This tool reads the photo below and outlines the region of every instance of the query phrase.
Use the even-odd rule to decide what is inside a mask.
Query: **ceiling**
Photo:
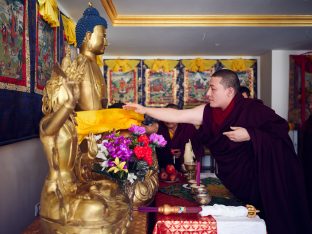
[[[312,50],[312,0],[200,0],[97,0],[93,0],[92,4],[108,22],[107,34],[109,45],[105,53],[106,56],[224,56],[258,56],[272,50]],[[88,1],[82,0],[58,0],[59,7],[62,12],[77,22],[88,5]]]

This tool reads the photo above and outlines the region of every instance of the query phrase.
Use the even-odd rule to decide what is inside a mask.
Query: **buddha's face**
[[[90,52],[94,53],[95,55],[99,55],[104,54],[105,48],[107,45],[106,33],[106,29],[105,27],[101,25],[96,25],[98,26],[95,26],[88,43],[89,43],[89,47]]]

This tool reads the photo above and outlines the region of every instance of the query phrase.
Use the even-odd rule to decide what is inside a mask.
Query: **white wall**
[[[260,67],[260,75],[258,79],[259,80],[260,88],[259,97],[264,103],[266,105],[271,107],[272,103],[272,77],[272,53],[271,51],[267,53],[262,55],[261,55],[260,59],[261,63],[259,67]]]
[[[48,172],[48,164],[42,148],[42,145],[39,139],[33,139],[25,141],[0,147],[0,230],[0,234],[17,234],[22,232],[35,218],[34,214],[35,210],[35,204],[39,202],[42,186],[45,178]]]

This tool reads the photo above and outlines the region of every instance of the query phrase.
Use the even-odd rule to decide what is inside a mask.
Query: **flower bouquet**
[[[96,136],[98,147],[97,161],[94,166],[94,171],[108,176],[115,180],[123,185],[130,183],[132,184],[137,181],[143,181],[148,170],[153,169],[153,161],[152,154],[156,147],[164,147],[167,143],[162,136],[154,133],[149,136],[146,135],[145,127],[133,125],[129,128],[130,136],[124,136],[117,132],[113,132],[107,135],[100,136]]]

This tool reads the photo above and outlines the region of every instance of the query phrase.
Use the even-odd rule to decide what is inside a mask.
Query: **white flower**
[[[101,144],[97,144],[98,148],[98,154],[95,156],[98,158],[100,158],[104,160],[107,160],[108,153],[107,149],[103,144],[102,142]]]
[[[101,134],[97,135],[94,135],[95,140],[98,141],[100,138],[101,140]]]
[[[108,161],[104,161],[100,163],[101,168],[102,166],[102,171],[106,168],[108,167]]]
[[[130,181],[131,185],[137,178],[137,176],[133,173],[128,173],[128,175],[127,180]]]

